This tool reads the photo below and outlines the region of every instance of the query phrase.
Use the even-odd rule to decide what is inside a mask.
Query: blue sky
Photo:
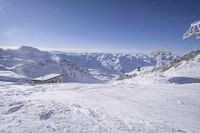
[[[183,54],[192,50],[200,49],[200,40],[196,40],[192,38],[186,40],[182,40],[182,35],[189,27],[191,22],[200,19],[200,0],[0,0],[0,46],[11,46],[26,45],[43,48],[60,48],[81,50],[117,51],[121,52],[126,51],[145,51],[161,49],[166,50],[171,50],[179,54]]]

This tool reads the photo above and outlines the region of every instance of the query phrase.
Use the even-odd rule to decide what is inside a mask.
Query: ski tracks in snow
[[[131,99],[128,94],[124,93],[116,93],[113,89],[119,88],[123,89],[123,87],[119,85],[110,85],[106,84],[102,85],[90,85],[72,84],[68,87],[67,84],[60,84],[56,85],[49,85],[48,87],[44,85],[34,86],[19,86],[9,85],[5,87],[0,87],[0,122],[0,132],[4,133],[9,132],[21,133],[25,132],[40,133],[55,133],[64,133],[62,132],[71,133],[75,133],[79,132],[86,133],[94,132],[105,133],[153,133],[157,132],[168,133],[186,133],[186,131],[178,128],[174,128],[167,125],[165,121],[156,122],[154,121],[149,121],[139,117],[134,117],[128,114],[127,115],[119,114],[123,112],[116,113],[115,110],[107,110],[107,107],[102,105],[106,100],[111,101],[109,102],[117,105],[119,101],[122,105],[127,104],[139,105],[142,104],[140,101]],[[134,88],[134,86],[130,86],[128,89]],[[127,95],[130,98],[123,97]],[[136,113],[134,109],[132,113]],[[147,91],[145,89],[141,91]],[[180,102],[177,101],[179,105]],[[136,92],[139,90],[135,90]],[[102,91],[100,90],[105,89]]]

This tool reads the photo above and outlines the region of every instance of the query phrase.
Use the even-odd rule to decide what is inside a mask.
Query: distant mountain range
[[[1,75],[1,73],[5,73],[5,71],[10,71],[16,73],[16,74],[25,76],[28,79],[36,78],[47,74],[56,73],[61,73],[65,75],[65,81],[68,82],[97,82],[98,80],[91,75],[87,69],[80,67],[77,65],[67,60],[61,56],[59,56],[49,53],[50,52],[41,51],[35,48],[24,46],[23,46],[16,50],[0,50],[0,75],[1,79],[6,78],[8,79],[9,75],[5,75],[7,76]],[[19,77],[21,76],[16,76]]]
[[[157,57],[153,56],[138,54],[126,54],[120,53],[116,54],[106,53],[72,53],[60,52],[56,52],[57,55],[61,56],[66,59],[84,68],[87,68],[90,72],[92,74],[96,77],[103,79],[107,79],[109,80],[117,75],[124,73],[130,72],[139,67],[150,66],[155,66],[156,62],[156,58]],[[165,60],[167,62],[169,62],[176,59],[178,57],[174,55],[169,55],[171,56],[166,56],[162,59]]]
[[[118,75],[122,73],[130,72],[139,67],[149,66],[153,66],[157,63],[155,57],[151,57],[147,55],[143,55],[137,54],[136,55],[130,54],[119,54],[97,53],[76,53],[56,52],[51,52],[41,51],[37,49],[32,47],[23,46],[18,49],[14,50],[6,50],[0,49],[0,80],[4,78],[5,79],[4,75],[1,74],[9,71],[16,74],[21,75],[19,77],[35,78],[46,74],[55,73],[63,73],[65,76],[65,82],[90,82],[107,81]],[[164,58],[165,60],[170,61],[176,59],[176,56],[171,55]],[[9,74],[7,74],[7,79]]]

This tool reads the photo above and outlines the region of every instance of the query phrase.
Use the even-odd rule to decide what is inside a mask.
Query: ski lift
[[[185,39],[192,36],[196,36],[196,39],[200,39],[200,20],[198,21],[196,21],[192,23],[191,24],[190,28],[184,33],[183,38],[184,39]]]

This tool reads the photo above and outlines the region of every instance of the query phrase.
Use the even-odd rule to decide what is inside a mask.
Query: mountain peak
[[[17,50],[22,51],[35,52],[41,51],[39,50],[36,48],[35,48],[28,46],[22,46]]]

